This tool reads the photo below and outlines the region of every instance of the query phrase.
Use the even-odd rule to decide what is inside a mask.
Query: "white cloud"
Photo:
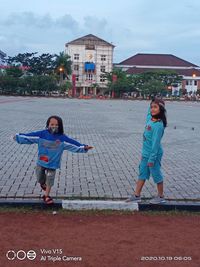
[[[122,60],[138,52],[172,53],[182,57],[200,64],[200,58],[198,49],[200,45],[200,32],[198,28],[200,21],[199,11],[200,7],[200,1],[196,0],[191,1],[187,0],[170,0],[166,1],[154,0],[127,0],[125,1],[103,0],[99,2],[90,0],[86,1],[77,0],[71,1],[61,0],[58,2],[51,0],[46,0],[40,1],[36,0],[28,2],[24,0],[12,0],[12,5],[8,5],[8,1],[4,0],[0,0],[3,1],[2,10],[2,15],[0,19],[0,49],[4,51],[8,54],[16,54],[20,52],[32,51],[58,53],[64,49],[64,44],[74,39],[90,33],[94,34],[116,45],[114,57],[115,62]]]

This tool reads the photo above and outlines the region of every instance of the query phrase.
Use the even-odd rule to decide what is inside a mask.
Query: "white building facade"
[[[71,57],[72,65],[72,77],[75,77],[75,81],[76,93],[77,96],[86,95],[98,95],[105,91],[107,87],[107,82],[104,76],[105,72],[111,72],[113,68],[113,56],[114,44],[109,43],[102,39],[91,34],[85,36],[72,41],[66,44],[65,47],[66,47],[65,52],[67,54]]]

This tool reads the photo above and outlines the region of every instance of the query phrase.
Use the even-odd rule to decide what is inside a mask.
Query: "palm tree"
[[[68,74],[69,76],[72,72],[71,66],[72,64],[72,60],[71,62],[70,57],[69,55],[64,53],[65,52],[60,52],[59,55],[56,55],[55,66],[56,73],[61,75],[61,73],[63,78],[67,77],[68,79]]]

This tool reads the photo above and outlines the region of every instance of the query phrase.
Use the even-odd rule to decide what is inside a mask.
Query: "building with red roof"
[[[130,75],[134,74],[138,74],[151,71],[166,70],[171,70],[176,72],[183,78],[182,83],[178,86],[178,90],[181,89],[185,90],[188,92],[195,92],[200,89],[200,67],[192,63],[175,56],[171,54],[147,54],[139,53],[135,55],[124,60],[118,64],[114,66],[120,68],[125,71]],[[172,91],[177,90],[177,87],[175,88],[172,87]]]

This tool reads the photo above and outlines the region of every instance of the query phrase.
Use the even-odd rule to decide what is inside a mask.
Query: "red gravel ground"
[[[36,212],[24,212],[0,211],[0,235],[1,239],[0,248],[0,267],[21,266],[35,266],[90,267],[141,267],[157,266],[182,267],[186,266],[191,267],[200,267],[200,216],[187,214],[157,214],[137,213],[131,214],[109,213],[68,213],[58,212],[57,216],[49,212],[40,211]],[[12,249],[16,253],[20,250],[28,251],[33,249],[37,255],[34,260],[25,259],[23,260],[15,259],[11,261],[6,258],[6,252]],[[19,252],[17,257],[22,258],[26,254]],[[9,252],[8,256],[12,258],[15,253]],[[75,257],[70,262],[68,257]],[[79,256],[83,259],[77,262]],[[46,261],[41,259],[46,257]]]

